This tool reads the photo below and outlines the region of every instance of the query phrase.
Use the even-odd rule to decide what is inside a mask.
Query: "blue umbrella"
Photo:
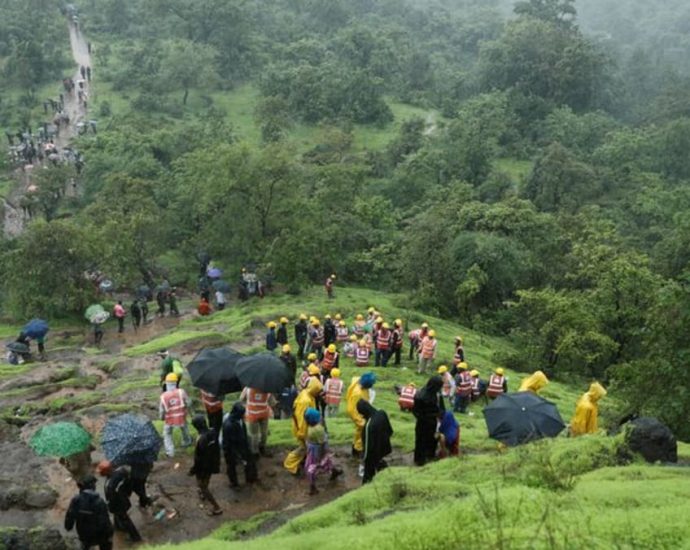
[[[109,419],[103,429],[101,441],[104,454],[109,461],[117,465],[125,464],[152,463],[157,459],[161,444],[160,436],[149,419],[144,416],[127,413]]]
[[[207,276],[213,279],[217,279],[221,277],[222,276],[222,272],[223,271],[218,268],[211,268],[207,270]]]
[[[225,281],[221,280],[217,280],[212,283],[213,288],[218,291],[225,293],[227,293],[231,292],[231,285]]]
[[[43,338],[48,333],[49,329],[48,323],[44,320],[40,319],[33,319],[28,322],[22,330],[24,334],[33,339]]]

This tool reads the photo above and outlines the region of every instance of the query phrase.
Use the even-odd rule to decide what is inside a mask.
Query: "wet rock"
[[[675,463],[677,462],[677,443],[674,435],[670,429],[664,424],[655,418],[641,417],[630,422],[626,438],[627,444],[632,451],[640,453],[644,457],[647,462],[653,463],[657,461]]]
[[[68,547],[59,530],[55,528],[49,528],[39,527],[31,529],[16,529],[12,528],[0,530],[0,547],[4,550],[67,550]]]
[[[56,503],[58,496],[54,490],[50,488],[39,488],[37,489],[31,489],[27,490],[24,503],[26,508],[42,509],[51,508]]]
[[[47,487],[23,487],[18,485],[10,484],[8,485],[0,486],[0,510],[6,510],[13,508],[24,510],[35,509],[43,509],[50,508],[56,503],[58,495],[55,491]]]

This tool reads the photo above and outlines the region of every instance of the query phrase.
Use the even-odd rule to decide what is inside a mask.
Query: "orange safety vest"
[[[322,369],[328,372],[335,366],[338,356],[338,352],[331,353],[327,350],[324,354],[321,364]]]
[[[476,397],[480,395],[480,381],[479,377],[476,378],[472,378],[472,394],[475,398]]]
[[[247,402],[245,420],[250,423],[268,419],[270,418],[271,410],[268,403],[271,395],[270,393],[261,392],[252,388],[248,388],[247,397]]]
[[[324,387],[325,395],[325,401],[327,405],[338,405],[340,404],[343,388],[343,380],[338,378],[329,378],[326,382]]]
[[[402,387],[398,403],[401,409],[407,410],[411,410],[414,405],[414,398],[417,391],[415,387],[410,385]]]
[[[364,346],[357,347],[355,358],[356,366],[362,367],[368,365],[370,353],[368,348]]]
[[[434,355],[437,344],[437,340],[434,338],[425,337],[422,341],[421,346],[421,354],[422,358],[427,359],[433,359]]]
[[[502,375],[492,374],[489,379],[489,382],[487,390],[487,396],[493,398],[498,396],[504,393],[503,387],[505,378]]]
[[[361,338],[364,334],[365,333],[364,328],[364,321],[355,321],[354,328],[354,334],[358,336],[358,338]]]
[[[346,327],[337,327],[337,341],[340,342],[346,342],[348,339],[349,335],[348,328]]]
[[[397,350],[402,348],[403,342],[402,337],[403,339],[403,333],[402,329],[397,328],[393,330],[393,339],[392,346],[394,350]]]
[[[457,376],[456,394],[461,396],[466,397],[470,395],[472,391],[472,378],[469,372],[465,370],[460,372]]]
[[[218,412],[223,410],[223,402],[219,400],[216,396],[201,389],[201,396],[202,402],[208,414]]]
[[[449,372],[445,372],[442,376],[443,381],[442,392],[442,396],[446,397],[450,397],[451,393],[452,383],[452,377]]]
[[[376,345],[377,349],[382,350],[388,350],[390,343],[391,331],[386,329],[381,329],[377,332]]]
[[[319,347],[323,346],[324,342],[324,331],[323,327],[319,327],[314,329],[311,335],[312,342],[311,343],[313,347]]]
[[[175,389],[164,392],[161,396],[161,400],[165,413],[165,424],[171,426],[181,426],[185,424],[186,413],[185,394],[183,390],[179,389]]]

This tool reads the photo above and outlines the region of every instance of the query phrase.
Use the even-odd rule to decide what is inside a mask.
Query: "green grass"
[[[178,331],[159,337],[153,339],[148,342],[130,348],[124,353],[128,356],[132,357],[156,353],[162,349],[172,348],[193,341],[202,341],[206,340],[221,344],[224,339],[219,333],[210,331]]]

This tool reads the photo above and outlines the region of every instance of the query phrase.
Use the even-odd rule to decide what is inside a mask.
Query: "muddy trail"
[[[124,349],[150,340],[165,333],[182,321],[197,314],[183,305],[182,316],[155,318],[137,332],[129,325],[122,336],[109,324],[100,351],[92,346],[90,330],[75,330],[49,334],[47,360],[18,366],[15,375],[0,377],[0,411],[6,422],[0,422],[0,452],[4,458],[0,463],[0,527],[30,527],[41,525],[60,529],[70,500],[77,490],[74,481],[56,459],[36,457],[27,442],[39,427],[58,420],[78,420],[91,434],[98,434],[108,417],[119,412],[139,412],[154,420],[158,413],[158,376],[160,359],[154,354],[131,358],[121,354]],[[345,473],[336,482],[319,479],[320,494],[308,496],[308,483],[289,474],[281,465],[287,449],[271,447],[269,435],[269,447],[273,457],[259,459],[259,483],[231,490],[222,464],[222,473],[212,478],[211,491],[224,509],[221,516],[210,517],[199,501],[194,478],[187,475],[192,463],[191,450],[178,450],[174,459],[160,458],[149,478],[148,493],[157,497],[155,505],[146,509],[139,508],[134,497],[131,516],[147,543],[179,542],[203,537],[225,522],[231,520],[245,520],[263,512],[266,517],[257,532],[271,531],[298,514],[331,500],[360,485],[358,462],[350,459],[349,448],[335,448],[336,461]],[[190,342],[171,349],[184,361],[189,361],[204,344]],[[260,336],[248,333],[245,343],[234,347],[241,349],[255,345]],[[133,545],[117,533],[114,548],[127,548]],[[391,464],[406,464],[410,458],[394,454]],[[91,456],[94,464],[104,457],[97,449]],[[154,516],[165,509],[165,517],[159,520]],[[103,484],[99,479],[99,489],[102,494]],[[194,410],[200,410],[200,405],[195,403]]]

